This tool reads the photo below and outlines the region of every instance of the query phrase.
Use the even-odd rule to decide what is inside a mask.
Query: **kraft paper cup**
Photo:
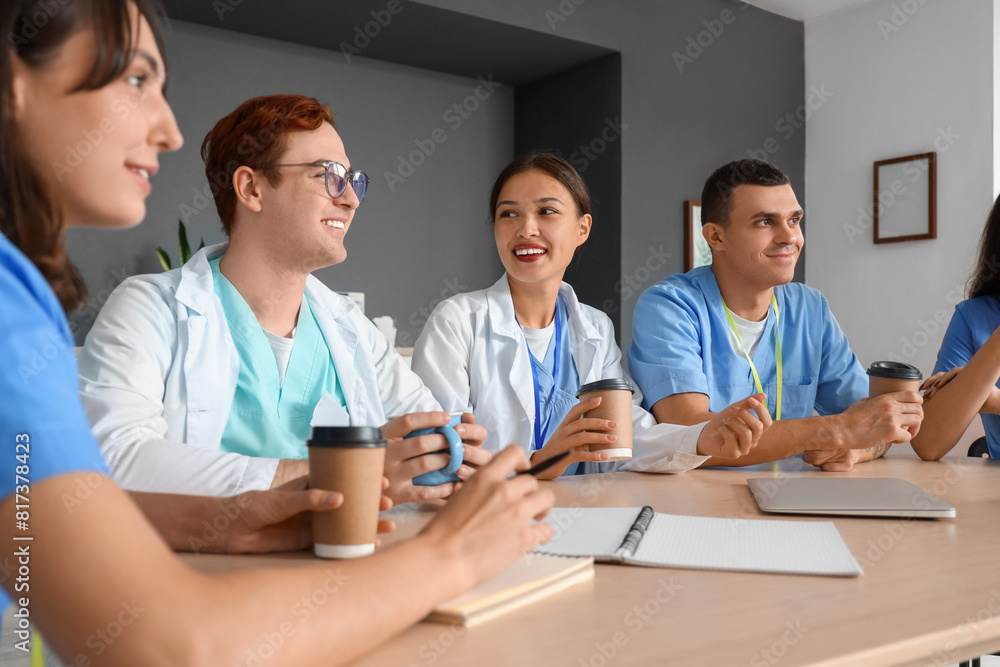
[[[584,414],[584,418],[594,418],[615,421],[618,427],[609,432],[619,436],[614,443],[600,444],[592,444],[587,448],[591,452],[603,452],[609,455],[609,460],[623,460],[632,458],[632,397],[634,390],[631,384],[623,379],[607,379],[594,382],[581,386],[576,395],[581,401],[600,396],[603,400],[598,407]]]
[[[315,427],[307,444],[309,453],[310,487],[343,493],[343,504],[337,509],[313,513],[312,519],[315,554],[320,557],[341,559],[362,557],[373,553],[375,549],[386,447],[386,441],[378,428],[362,427]]]
[[[870,398],[888,393],[911,390],[918,391],[923,378],[920,370],[909,364],[890,361],[876,361],[871,364],[867,371],[870,385],[869,394]]]

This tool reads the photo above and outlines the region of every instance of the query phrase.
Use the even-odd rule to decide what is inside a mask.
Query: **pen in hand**
[[[561,461],[569,455],[571,451],[565,451],[561,453],[540,462],[527,470],[517,473],[517,475],[531,475],[536,477],[541,473]]]

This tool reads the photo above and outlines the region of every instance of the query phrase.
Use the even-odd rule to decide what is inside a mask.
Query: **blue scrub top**
[[[712,413],[757,392],[749,363],[730,343],[730,331],[717,281],[709,265],[683,274],[674,274],[643,292],[634,310],[633,337],[626,353],[628,369],[644,395],[643,407],[650,411],[657,401],[677,393],[701,393],[709,396]],[[797,282],[776,287],[774,291],[780,315],[780,333],[783,358],[782,419],[810,417],[815,409],[822,416],[839,413],[868,394],[868,378],[820,292]],[[765,393],[770,414],[774,417],[777,379],[775,349],[775,315],[772,307],[768,312],[763,336],[753,356]]]
[[[559,378],[553,378],[555,359],[556,342],[553,338],[541,363],[532,355],[531,362],[534,367],[539,386],[540,420],[543,425],[542,436],[544,446],[572,408],[579,402],[575,395],[580,385],[578,372],[572,356],[572,345],[565,305],[561,303],[557,310],[557,316],[561,320],[559,348],[560,359]],[[582,474],[583,468],[578,461],[567,467],[563,475]],[[542,448],[536,443],[532,443],[535,449]],[[552,389],[556,379],[559,383]]]
[[[92,433],[78,394],[78,377],[73,339],[64,312],[47,282],[36,268],[4,235],[0,234],[0,439],[3,443],[0,452],[4,458],[0,467],[0,500],[12,495],[23,482],[15,478],[21,472],[28,480],[29,529],[23,535],[32,536],[32,526],[45,519],[31,511],[31,489],[50,477],[69,472],[95,471],[108,476],[108,470]],[[0,586],[0,610],[11,601]],[[43,547],[36,541],[26,542],[32,550]],[[4,584],[13,587],[13,580]],[[5,577],[0,570],[0,582]]]
[[[963,301],[957,305],[941,345],[933,373],[948,371],[955,367],[966,365],[971,358],[990,337],[995,329],[1000,325],[1000,300],[992,296],[983,296]],[[1000,458],[1000,416],[991,414],[981,414],[988,445],[990,458],[996,459]],[[996,384],[1000,388],[1000,380]]]

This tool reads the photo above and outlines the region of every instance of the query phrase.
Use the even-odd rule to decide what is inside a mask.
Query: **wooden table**
[[[1000,463],[966,458],[932,462],[892,456],[856,467],[853,477],[902,477],[958,508],[958,518],[938,520],[896,520],[880,518],[833,518],[838,530],[866,573],[855,579],[718,572],[598,565],[595,578],[469,630],[421,622],[355,664],[367,666],[528,665],[567,665],[578,667],[621,665],[748,666],[797,665],[913,665],[941,667],[1000,648]],[[651,506],[658,512],[733,518],[780,518],[759,512],[745,483],[746,477],[774,476],[776,485],[786,476],[825,476],[797,460],[780,465],[728,470],[695,470],[679,476],[629,473],[580,476],[549,484],[556,491],[558,507]],[[307,562],[312,559],[301,554],[269,557],[189,556],[188,561],[203,570],[215,571]],[[397,539],[413,533],[427,517],[413,513],[401,516]],[[826,518],[782,517],[791,520],[831,520]]]

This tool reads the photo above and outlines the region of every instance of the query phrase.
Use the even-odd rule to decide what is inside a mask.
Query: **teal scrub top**
[[[305,442],[310,435],[312,413],[325,393],[330,393],[346,410],[346,403],[326,341],[305,297],[301,304],[294,341],[283,384],[280,382],[275,356],[264,332],[252,310],[240,294],[219,269],[221,257],[209,261],[213,274],[214,289],[221,302],[239,359],[239,372],[230,415],[221,442],[221,450],[250,456],[287,459],[307,459]]]

